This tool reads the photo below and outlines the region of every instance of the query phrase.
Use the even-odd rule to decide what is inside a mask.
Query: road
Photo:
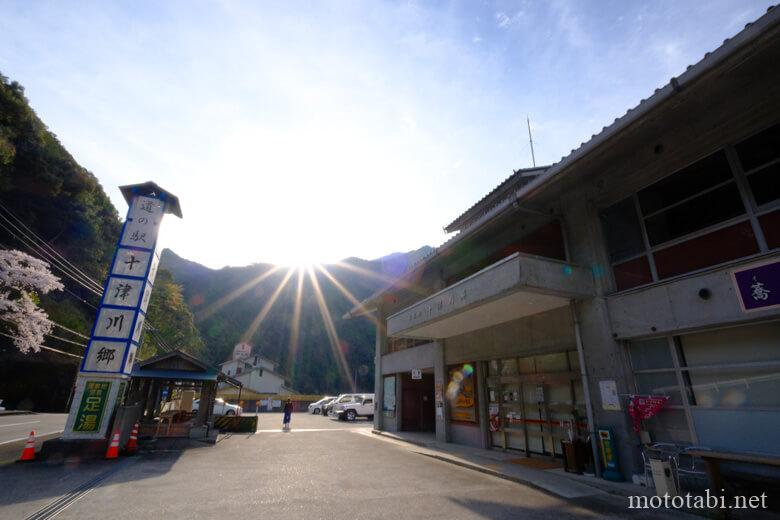
[[[7,462],[18,458],[31,431],[35,431],[37,440],[52,438],[62,432],[68,414],[24,414],[22,415],[0,415],[0,463]]]
[[[234,434],[211,446],[180,450],[162,450],[116,461],[99,461],[78,466],[17,465],[0,466],[0,518],[24,518],[96,476],[104,473],[105,479],[58,514],[57,519],[219,518],[312,519],[457,519],[548,518],[563,519],[650,517],[650,513],[627,511],[624,499],[605,494],[573,500],[561,499],[538,490],[424,456],[414,446],[373,435],[369,422],[341,423],[320,416],[294,415],[291,433],[278,431],[282,418],[278,414],[260,415],[260,430],[254,435]],[[113,473],[105,475],[106,468],[113,468]]]

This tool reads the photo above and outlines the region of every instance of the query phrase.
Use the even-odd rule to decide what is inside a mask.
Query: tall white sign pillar
[[[67,440],[88,439],[96,440],[106,438],[111,417],[124,392],[137,353],[160,256],[158,245],[159,231],[164,215],[168,213],[181,217],[178,198],[151,182],[120,187],[130,207],[122,229],[88,344],[77,379],[73,401],[62,438]]]

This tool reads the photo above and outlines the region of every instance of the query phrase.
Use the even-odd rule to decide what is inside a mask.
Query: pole
[[[596,477],[600,478],[602,474],[597,443],[598,441],[595,429],[595,424],[591,399],[591,395],[589,389],[589,381],[585,362],[584,349],[581,336],[580,324],[576,310],[575,302],[572,300],[570,303],[574,325],[575,338],[577,347],[583,390],[585,397],[585,401],[588,425],[589,430]]]
[[[529,137],[530,147],[531,150],[533,167],[536,167],[534,151],[532,138],[530,126],[530,120],[528,116],[527,117],[527,124]]]

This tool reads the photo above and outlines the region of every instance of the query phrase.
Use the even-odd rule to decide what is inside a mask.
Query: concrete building
[[[285,377],[276,372],[277,364],[271,360],[259,355],[250,355],[231,359],[219,365],[220,371],[234,378],[242,383],[244,389],[261,394],[295,394]]]
[[[600,428],[613,429],[621,471],[627,478],[643,472],[639,442],[627,411],[629,396],[639,394],[670,396],[667,406],[641,425],[649,440],[780,455],[780,136],[780,9],[774,8],[550,167],[517,171],[445,228],[456,235],[392,284],[363,302],[349,314],[375,313],[379,323],[376,340],[376,429],[432,431],[440,441],[550,455],[560,454],[560,442],[571,428],[583,436]]]

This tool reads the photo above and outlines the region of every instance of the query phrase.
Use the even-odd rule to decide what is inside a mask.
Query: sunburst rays
[[[323,264],[315,264],[315,268],[324,274],[339,291],[352,303],[354,307],[359,309],[362,311],[362,315],[368,318],[377,324],[377,320],[375,316],[369,312],[361,302],[339,281],[335,277]]]
[[[375,272],[349,263],[340,261],[335,263],[334,265],[354,272],[358,274],[378,280],[387,284],[396,284],[400,287],[413,292],[418,295],[427,296],[428,292],[418,285],[406,280],[404,280],[380,273]]]
[[[378,321],[363,305],[357,297],[323,264],[315,264],[305,267],[289,268],[241,337],[242,342],[252,342],[252,338],[256,335],[281,294],[288,285],[293,275],[297,275],[292,315],[288,322],[290,327],[288,338],[287,375],[292,378],[295,373],[297,355],[300,345],[303,304],[306,288],[306,277],[308,276],[323,324],[325,328],[331,352],[337,366],[342,384],[347,382],[352,392],[356,392],[356,382],[353,378],[340,338],[320,284],[318,273],[320,273],[356,308],[363,309],[362,315],[368,318],[376,325]],[[233,302],[248,291],[281,270],[282,266],[275,266],[225,295],[196,314],[199,321],[207,318]],[[343,262],[339,262],[333,267],[340,267],[361,275],[388,283],[396,283],[398,279]],[[413,283],[404,282],[403,287],[418,292]]]
[[[302,301],[304,277],[303,268],[297,268],[297,285],[291,324],[290,337],[288,348],[288,359],[287,374],[293,379],[295,372],[295,360],[297,355],[300,333],[300,322]]]
[[[275,266],[229,293],[213,303],[209,305],[202,310],[196,313],[196,320],[200,321],[207,318],[215,313],[226,305],[230,303],[281,269],[279,266]]]
[[[323,320],[334,357],[336,361],[343,380],[349,381],[353,394],[355,391],[355,381],[351,377],[345,355],[341,348],[341,343],[330,313],[319,285],[317,277],[312,268],[310,266],[307,271],[313,287],[316,300]]]
[[[242,342],[249,342],[254,335],[261,324],[270,311],[279,295],[287,284],[293,274],[293,270],[289,269],[284,277],[271,296],[254,319],[242,336]]]

